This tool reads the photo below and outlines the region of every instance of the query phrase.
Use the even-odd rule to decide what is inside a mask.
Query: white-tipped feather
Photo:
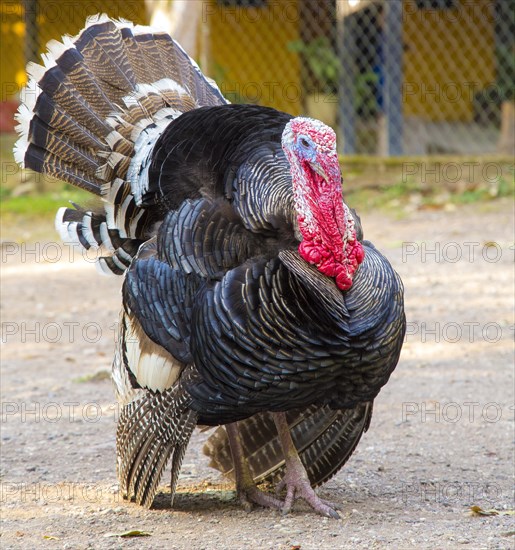
[[[136,230],[139,221],[144,214],[144,210],[140,210],[136,215],[131,221],[129,228],[129,232],[131,236],[137,235],[136,234]]]
[[[106,222],[99,225],[99,237],[102,241],[101,246],[111,252],[116,252],[109,235],[109,229],[117,230],[121,238],[141,238],[138,224],[146,212],[138,208],[130,220],[126,219],[129,206],[134,201],[139,205],[143,195],[148,189],[148,169],[153,148],[158,138],[169,123],[183,113],[171,106],[183,96],[191,101],[191,94],[182,84],[167,76],[152,83],[138,83],[133,92],[121,98],[119,112],[112,112],[106,121],[114,130],[107,137],[101,136],[111,151],[96,151],[97,156],[106,159],[104,170],[99,170],[96,176],[117,177],[114,181],[102,185],[101,196],[105,203]],[[119,29],[131,29],[133,35],[149,34],[158,37],[166,36],[166,32],[147,26],[135,25],[128,21],[111,19],[107,14],[98,14],[88,18],[84,29],[76,36],[63,36],[61,40],[51,40],[47,45],[47,50],[42,56],[42,64],[29,63],[27,69],[29,80],[27,85],[20,93],[21,104],[15,117],[19,136],[14,148],[14,158],[24,168],[27,150],[29,146],[29,133],[36,103],[41,91],[38,84],[50,68],[54,67],[65,52],[75,48],[75,42],[93,25],[111,22]],[[86,240],[93,249],[99,247],[91,226],[92,218],[86,215],[80,222],[64,221],[66,208],[61,208],[56,215],[56,228],[64,242],[74,246],[82,247],[77,230],[80,226],[81,239]],[[133,153],[128,151],[125,135],[135,144],[134,149],[135,153],[126,176],[120,169]],[[99,259],[97,266],[102,273],[112,273],[105,260]],[[130,182],[133,195],[118,192]],[[131,255],[121,249],[120,258],[129,263]],[[113,256],[112,260],[121,270],[125,270],[118,257]],[[193,68],[204,78],[197,64],[188,56]],[[209,86],[219,93],[219,89],[212,80],[207,79]],[[159,101],[144,101],[150,95],[158,97]],[[124,196],[123,204],[115,204]],[[152,358],[152,362],[159,364],[159,359]],[[162,105],[156,112],[148,111]],[[125,155],[120,154],[122,144]],[[178,43],[178,48],[185,53]]]
[[[45,71],[50,69],[57,65],[55,58],[49,53],[41,53],[41,58],[43,62],[43,66],[45,70]]]
[[[104,197],[104,209],[106,216],[106,220],[108,228],[109,227],[115,227],[115,209],[114,204],[110,204]]]
[[[163,78],[153,83],[152,85],[156,90],[163,91],[174,91],[180,94],[188,95],[186,89],[181,85],[175,81],[169,78]]]
[[[114,274],[107,264],[106,259],[102,257],[101,257],[95,262],[95,266],[98,273],[102,275],[111,276]]]
[[[55,228],[64,244],[76,248],[82,249],[83,247],[78,235],[78,231],[79,223],[75,221],[64,221],[64,215],[68,209],[65,207],[61,207],[57,212],[55,219]],[[98,249],[99,247],[91,229],[91,212],[84,214],[81,225],[81,231],[83,236],[94,249]]]
[[[125,97],[128,99],[134,99],[138,100],[152,93],[161,95],[160,92],[165,91],[171,91],[176,92],[182,95],[189,95],[186,89],[181,85],[175,81],[169,78],[164,78],[149,84],[138,84],[134,93]]]
[[[62,241],[65,242],[68,238],[68,230],[67,228],[68,222],[64,222],[63,219],[67,209],[66,207],[61,207],[57,211],[55,219],[55,228],[57,232],[58,232],[60,236]]]
[[[111,241],[108,231],[108,227],[107,223],[103,222],[102,222],[100,226],[100,234],[102,241],[102,246],[104,247],[111,252],[114,252],[115,249]]]
[[[99,248],[99,244],[96,240],[93,233],[91,225],[92,225],[92,216],[90,212],[88,212],[83,216],[82,223],[82,234],[91,247],[95,249]]]
[[[105,139],[110,148],[113,149],[116,144],[121,140],[123,140],[123,136],[116,130],[114,130],[108,134]]]
[[[29,145],[28,139],[30,126],[31,121],[34,115],[33,111],[38,97],[41,91],[35,78],[31,77],[28,82],[27,86],[22,89],[20,93],[20,105],[15,118],[18,123],[16,130],[19,134],[19,138],[16,143],[14,149],[14,157],[16,162],[23,168],[25,167],[25,155]],[[32,71],[35,72],[34,66]]]
[[[128,236],[125,230],[126,213],[129,206],[134,199],[133,195],[128,195],[123,202],[121,206],[118,210],[118,214],[116,217],[116,224],[122,237],[126,237]]]
[[[134,25],[132,28],[133,35],[154,34],[154,35],[167,34],[162,31],[156,28],[150,26],[140,25]]]
[[[147,192],[149,187],[148,172],[151,158],[152,148],[145,148],[144,151],[147,156],[141,159],[140,165],[134,165],[134,172],[129,176],[131,184],[131,188],[134,195],[136,203],[139,207],[142,203],[143,195]]]
[[[215,81],[209,78],[205,77],[195,60],[191,58],[178,42],[174,41],[175,44],[189,59],[196,72],[204,79],[207,81],[208,85],[219,94],[222,95],[220,90]],[[229,102],[225,98],[224,99],[228,104]]]
[[[33,79],[38,83],[44,75],[47,69],[43,66],[39,64],[32,62],[27,63],[26,71],[28,76]]]
[[[120,178],[116,178],[112,183],[107,183],[103,185],[102,190],[102,194],[103,200],[108,202],[113,203],[121,187],[125,184],[124,180]]]
[[[182,114],[181,112],[171,107],[168,107],[161,109],[154,114],[153,118],[156,124],[160,122],[164,119],[166,119],[164,127],[162,124],[158,127],[161,129],[161,133],[168,124],[173,120]]]
[[[127,266],[122,263],[117,257],[116,255],[112,255],[111,258],[111,259],[117,268],[118,267],[122,272],[126,270]]]
[[[132,126],[132,124],[128,122],[118,113],[114,112],[109,115],[106,119],[106,123],[108,124],[115,129],[119,128],[121,126]]]
[[[112,378],[115,388],[117,401],[120,405],[124,406],[141,394],[143,390],[139,389],[134,389],[130,380],[129,372],[124,363],[123,354],[123,333],[121,329],[124,323],[125,314],[121,312],[117,333],[118,331],[118,337],[116,343],[112,369]]]
[[[148,126],[154,123],[153,119],[151,118],[146,118],[138,121],[134,126],[130,137],[131,141],[136,142],[137,139],[142,131]]]
[[[75,45],[71,38],[66,35],[62,37],[62,42],[54,39],[50,40],[46,45],[47,49],[47,52],[41,55],[44,65],[45,69],[48,70],[52,68],[57,65],[57,61],[61,56],[64,52],[70,49],[75,49]]]
[[[105,13],[92,15],[87,17],[84,29],[81,32],[81,33],[86,29],[96,24],[108,22],[115,24],[118,29],[129,28],[134,28],[134,24],[130,21],[123,18],[116,19],[112,18]]]
[[[25,156],[28,146],[28,140],[24,137],[20,137],[16,142],[13,151],[13,155],[16,163],[19,164],[21,168],[25,168],[25,164],[24,160]],[[17,125],[17,130],[21,126]]]
[[[41,92],[41,90],[35,78],[30,78],[27,85],[21,90],[20,95],[20,102],[24,103],[29,110],[32,112],[36,104],[37,99]]]
[[[143,195],[148,189],[148,170],[154,146],[160,136],[171,121],[180,116],[180,112],[172,108],[164,108],[157,112],[153,117],[155,122],[142,129],[134,145],[135,154],[130,164],[127,174],[127,179],[131,185],[131,189],[137,205],[141,205]]]
[[[78,222],[65,222],[63,225],[67,232],[67,238],[63,239],[64,243],[70,246],[75,247],[77,246],[82,247],[78,238],[77,230]]]
[[[108,228],[117,228],[116,223],[116,216],[115,218],[116,210],[114,204],[117,195],[119,190],[125,183],[121,178],[116,178],[112,184],[106,183],[102,188],[102,198],[104,202],[104,208],[106,215],[106,220]]]
[[[117,255],[123,260],[128,262],[132,261],[132,256],[126,252],[123,248],[119,248],[117,251]]]
[[[134,375],[140,386],[156,391],[163,391],[171,387],[178,377],[183,367],[183,364],[173,359],[173,357],[157,344],[151,342],[139,326],[136,320],[127,315],[125,318],[126,327],[126,331],[124,340],[125,344],[125,352],[127,359],[127,364]]]

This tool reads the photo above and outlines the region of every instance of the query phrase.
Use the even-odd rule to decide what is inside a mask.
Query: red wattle
[[[364,257],[363,247],[357,240],[352,215],[343,201],[341,187],[341,175],[335,143],[336,137],[333,130],[319,122],[308,119],[300,118],[291,121],[283,137],[283,148],[290,164],[299,231],[303,236],[298,248],[299,253],[306,262],[315,266],[322,275],[333,278],[340,289],[347,290],[352,286],[353,275]],[[304,134],[309,139],[303,140]]]
[[[332,250],[328,248],[320,248],[320,244],[309,240],[303,240],[298,247],[299,253],[304,260],[313,265],[315,265],[320,272],[328,277],[334,278],[337,285],[341,290],[348,290],[352,285],[352,281],[353,275],[361,262],[363,261],[365,253],[362,244],[357,241],[347,244],[346,255],[340,250]]]
[[[315,265],[319,263],[322,259],[322,255],[320,250],[312,243],[308,241],[302,241],[299,246],[299,253],[307,262]]]

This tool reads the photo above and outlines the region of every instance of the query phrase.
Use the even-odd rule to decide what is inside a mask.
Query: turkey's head
[[[364,257],[363,247],[356,237],[354,221],[349,209],[343,202],[341,188],[342,182],[336,147],[336,137],[333,130],[318,120],[302,117],[298,117],[289,121],[282,134],[282,147],[289,161],[299,228],[303,238],[299,246],[299,254],[307,262],[316,266],[322,274],[334,278],[338,287],[344,291],[352,286],[353,275]]]

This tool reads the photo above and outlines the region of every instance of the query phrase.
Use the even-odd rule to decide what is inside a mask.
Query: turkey
[[[165,467],[170,461],[172,500],[183,457],[195,426],[226,426],[226,431],[216,430],[205,448],[215,467],[235,477],[238,496],[246,507],[253,503],[289,511],[296,498],[302,498],[321,514],[338,518],[333,506],[319,498],[312,488],[328,479],[345,463],[369,425],[373,401],[398,363],[405,329],[402,282],[389,263],[362,235],[360,221],[342,199],[342,184],[334,131],[317,120],[292,116],[263,106],[228,104],[217,87],[166,33],[95,15],[78,36],[50,42],[42,65],[28,64],[29,80],[18,115],[20,138],[15,147],[15,158],[21,165],[81,187],[102,198],[102,209],[61,208],[55,224],[65,242],[102,251],[97,262],[102,273],[124,274],[119,336],[113,363],[113,379],[118,400],[123,405],[117,428],[117,471],[123,495],[150,507]],[[257,489],[256,481],[275,481],[287,492],[284,500]]]

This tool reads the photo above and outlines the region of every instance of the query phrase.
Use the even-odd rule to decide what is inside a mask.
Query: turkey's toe
[[[324,516],[336,519],[340,518],[339,514],[336,512],[336,508],[341,508],[341,506],[322,499],[317,495],[311,486],[308,479],[302,477],[294,479],[288,479],[286,476],[278,485],[278,489],[286,488],[287,492],[282,510],[283,514],[289,513],[293,505],[294,501],[300,498],[307,502],[315,511]]]
[[[282,501],[254,486],[242,488],[237,490],[238,498],[245,511],[249,512],[253,509],[253,503],[266,508],[272,508],[282,510],[284,505],[283,501]]]

